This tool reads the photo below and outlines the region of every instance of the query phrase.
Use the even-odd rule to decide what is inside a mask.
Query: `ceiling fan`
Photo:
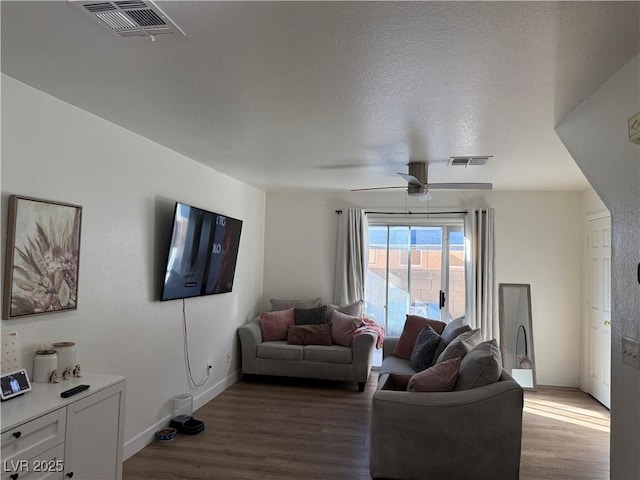
[[[494,187],[492,183],[469,183],[465,182],[459,183],[428,183],[428,166],[427,162],[408,162],[408,173],[397,173],[408,182],[407,187],[401,186],[379,187],[355,189],[350,191],[366,191],[405,188],[409,196],[418,197],[421,201],[430,200],[431,198],[430,190],[443,190],[447,189],[454,190],[490,190]]]

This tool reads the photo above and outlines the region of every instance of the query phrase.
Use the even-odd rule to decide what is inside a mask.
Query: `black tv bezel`
[[[163,302],[182,299],[203,297],[228,293],[231,293],[235,284],[236,272],[242,234],[242,228],[244,224],[243,220],[189,204],[181,201],[176,201],[174,205],[171,221],[172,223],[170,236],[166,248],[166,254],[163,265],[160,295],[160,301]],[[167,269],[172,247],[172,243],[175,229],[177,224],[176,219],[177,212],[180,205],[195,209],[211,215],[215,217],[223,217],[226,219],[230,219],[240,224],[240,229],[238,236],[236,254],[234,260],[232,287],[227,291],[204,293],[199,293],[192,295],[183,295],[169,298],[165,298],[165,292],[167,284],[166,279]]]

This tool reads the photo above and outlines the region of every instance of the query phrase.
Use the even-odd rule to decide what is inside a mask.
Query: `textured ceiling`
[[[431,162],[431,182],[464,181],[491,182],[500,190],[578,190],[589,185],[554,132],[554,126],[634,56],[640,48],[640,2],[226,2],[162,1],[157,3],[187,35],[123,39],[107,31],[68,2],[2,2],[2,72],[10,76],[236,178],[267,190],[285,188],[346,189],[404,184],[394,172],[405,171],[408,160]],[[453,168],[441,163],[453,155],[494,155],[486,167]]]

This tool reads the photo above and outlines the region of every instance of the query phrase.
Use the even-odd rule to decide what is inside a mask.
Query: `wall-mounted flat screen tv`
[[[161,298],[162,301],[176,299],[231,292],[233,285],[242,225],[240,220],[177,202],[175,206],[171,240],[167,260]]]

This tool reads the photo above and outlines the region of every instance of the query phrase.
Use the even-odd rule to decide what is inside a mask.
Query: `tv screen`
[[[161,301],[206,295],[232,292],[242,224],[241,220],[222,215],[177,202],[175,206],[171,240],[168,254],[161,298]]]

